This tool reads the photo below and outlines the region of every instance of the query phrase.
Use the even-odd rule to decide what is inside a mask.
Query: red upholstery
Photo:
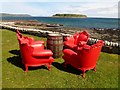
[[[45,42],[41,40],[42,41],[35,41],[33,37],[30,37],[24,36],[18,31],[20,30],[15,31],[17,32],[17,36],[21,37],[20,38],[24,37],[25,39],[29,40],[29,43],[32,44],[40,44],[40,43],[44,45],[45,43]]]
[[[89,35],[86,31],[83,31],[75,34],[71,37],[66,37],[65,39],[66,41],[64,43],[64,48],[69,49],[76,51],[77,47],[78,44],[82,45],[81,46],[85,44],[87,44]]]
[[[96,70],[96,63],[100,54],[102,46],[103,46],[103,41],[101,40],[100,39],[97,43],[91,46],[87,45],[86,44],[81,47],[80,46],[77,48],[77,52],[75,52],[72,50],[68,49],[64,49],[63,52],[64,54],[63,59],[65,60],[64,64],[66,67],[66,64],[70,64],[74,67],[83,71],[82,77],[83,76],[84,78],[84,74],[86,70],[88,70],[92,69]]]
[[[53,54],[51,50],[44,50],[44,46],[43,43],[44,45],[43,41],[41,44],[41,42],[36,44],[33,39],[28,37],[24,37],[22,34],[18,33],[18,32],[17,30],[17,35],[16,33],[19,42],[20,50],[22,58],[22,62],[25,66],[26,70],[27,73],[28,69],[28,66],[36,66],[47,65],[49,70],[51,69],[51,65],[54,60],[52,57]]]

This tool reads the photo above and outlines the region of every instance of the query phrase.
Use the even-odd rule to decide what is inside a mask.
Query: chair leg
[[[96,67],[95,65],[94,70],[96,73]]]
[[[26,68],[25,73],[29,72],[28,71],[28,65],[25,65],[25,70]]]
[[[50,72],[51,68],[51,64],[46,65],[48,66],[48,69]]]
[[[82,70],[83,74],[82,72],[82,77],[85,78],[85,70]]]
[[[64,67],[66,68],[67,67],[67,63],[65,61],[64,63]]]

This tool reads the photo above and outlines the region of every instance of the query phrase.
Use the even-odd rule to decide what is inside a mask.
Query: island
[[[33,17],[31,15],[27,14],[14,14],[4,13],[0,13],[0,17]]]
[[[82,14],[56,14],[51,17],[57,17],[70,18],[87,18],[87,16]]]

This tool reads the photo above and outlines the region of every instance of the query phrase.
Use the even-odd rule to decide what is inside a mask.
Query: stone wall
[[[63,33],[59,32],[52,31],[46,30],[41,30],[37,29],[23,28],[15,27],[9,24],[10,25],[6,24],[0,24],[0,26],[2,29],[6,29],[14,31],[19,30],[20,30],[20,32],[29,34],[41,37],[47,37],[48,34],[53,33],[61,33],[59,34],[63,35],[63,37],[69,36],[73,36],[70,34],[66,34],[62,32]],[[104,43],[104,45],[102,49],[103,52],[112,53],[116,54],[120,54],[120,43],[116,42],[110,42],[105,40]],[[89,38],[88,43],[90,45],[91,45],[97,42],[98,40],[99,39]]]

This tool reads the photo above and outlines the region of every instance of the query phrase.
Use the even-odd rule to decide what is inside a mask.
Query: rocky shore
[[[0,22],[1,29],[2,28],[3,28],[15,31],[17,29],[18,29],[25,33],[33,34],[39,36],[47,36],[47,34],[52,33],[59,33],[63,35],[64,37],[73,35],[74,34],[77,32],[83,31],[84,30],[88,31],[89,35],[90,33],[90,37],[88,43],[88,44],[92,44],[96,43],[99,39],[101,39],[105,41],[105,46],[104,46],[102,51],[108,52],[111,53],[115,53],[119,54],[120,45],[119,42],[120,41],[118,37],[119,33],[120,35],[120,30],[118,29],[110,29],[94,28],[89,29],[81,28],[71,28],[61,27],[60,25],[58,26],[51,25],[51,26],[48,25],[47,27],[47,24],[45,24],[35,21],[18,21],[20,22],[16,21],[4,21]],[[20,23],[21,22],[23,23]]]
[[[118,29],[113,29],[115,30],[111,29],[94,29],[96,28],[92,29],[89,29],[85,28],[87,29],[83,28],[66,28],[62,27],[64,28],[50,28],[46,30],[55,31],[61,32],[67,34],[71,34],[72,35],[78,32],[85,30],[89,33],[91,38],[99,39],[106,40],[110,42],[119,42],[119,38],[118,37],[120,34],[120,30]]]

